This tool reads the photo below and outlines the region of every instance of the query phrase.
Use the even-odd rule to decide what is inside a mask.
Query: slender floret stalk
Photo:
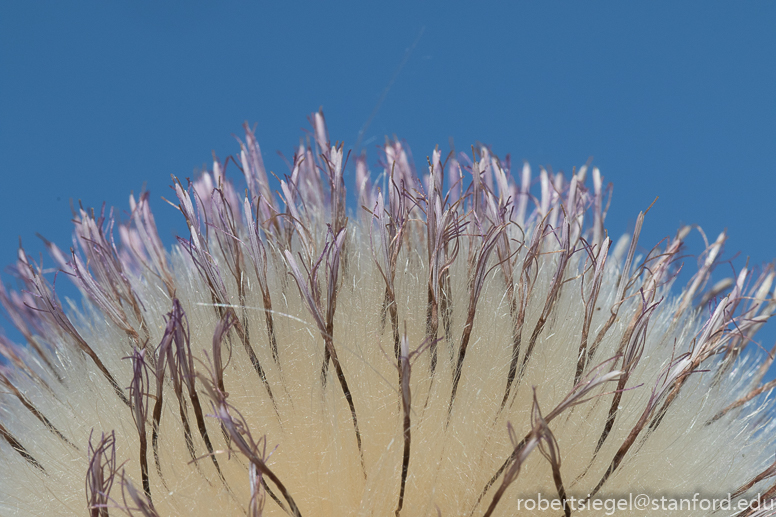
[[[498,158],[488,147],[473,147],[471,155],[434,149],[418,170],[405,143],[388,139],[379,151],[379,174],[371,174],[365,153],[351,160],[344,144],[330,142],[322,111],[311,115],[311,136],[297,148],[283,177],[266,170],[257,139],[248,125],[235,155],[190,180],[173,177],[171,203],[182,214],[187,231],[167,250],[159,237],[148,191],[129,199],[129,217],[119,222],[110,210],[77,209],[73,245],[68,252],[44,240],[59,273],[52,277],[21,249],[11,271],[16,285],[0,284],[0,304],[23,343],[0,334],[0,515],[7,516],[357,516],[430,516],[594,515],[593,502],[646,494],[655,499],[704,497],[734,505],[718,515],[770,515],[776,507],[776,429],[768,374],[776,349],[757,342],[757,333],[776,311],[774,266],[747,267],[713,284],[711,277],[723,259],[724,233],[702,250],[686,287],[677,286],[680,268],[693,269],[685,247],[691,226],[650,248],[640,243],[641,229],[651,221],[644,210],[630,236],[612,236],[604,229],[610,191],[599,170],[587,164],[567,176]],[[79,301],[61,300],[53,286],[71,280],[83,297]],[[666,511],[618,505],[616,515],[666,515]],[[710,515],[709,508],[696,503],[676,515]]]

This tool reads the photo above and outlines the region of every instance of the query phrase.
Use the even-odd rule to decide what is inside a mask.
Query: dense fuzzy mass
[[[762,381],[772,359],[743,351],[776,308],[773,267],[739,271],[738,277],[707,287],[725,240],[724,233],[701,254],[697,271],[686,288],[672,291],[688,227],[642,256],[637,245],[644,216],[639,214],[634,234],[613,244],[604,228],[608,191],[598,170],[582,168],[568,178],[542,170],[535,182],[527,165],[513,178],[510,163],[481,148],[470,158],[433,152],[419,175],[402,143],[390,140],[382,147],[382,175],[370,179],[364,155],[354,159],[359,210],[346,211],[344,147],[330,145],[322,113],[315,113],[311,142],[300,146],[278,192],[272,192],[256,140],[249,128],[236,163],[248,183],[245,198],[224,174],[224,162],[187,184],[175,180],[176,201],[190,231],[170,251],[162,248],[146,194],[130,199],[131,218],[116,228],[112,214],[78,212],[73,249],[68,253],[47,242],[52,257],[83,294],[83,303],[63,306],[41,269],[21,251],[15,268],[20,290],[0,289],[0,301],[27,344],[20,346],[0,337],[5,363],[0,370],[0,515],[290,515],[321,516],[532,515],[519,501],[538,497],[566,501],[564,515],[584,514],[579,502],[625,495],[732,497],[732,501],[776,498],[773,413],[766,397],[773,385]]]

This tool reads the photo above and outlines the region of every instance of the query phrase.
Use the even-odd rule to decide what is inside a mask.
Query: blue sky
[[[446,150],[451,137],[460,151],[479,141],[491,145],[495,153],[568,172],[591,157],[615,190],[607,226],[615,236],[632,229],[637,214],[659,198],[647,217],[641,243],[648,248],[686,222],[701,225],[711,240],[726,227],[731,235],[725,253],[737,271],[749,256],[751,265],[776,259],[774,200],[776,177],[776,2],[532,2],[471,3],[414,1],[367,2],[70,2],[5,2],[0,9],[0,154],[3,166],[0,202],[0,264],[13,262],[19,236],[30,253],[42,253],[36,231],[67,248],[71,233],[69,201],[97,207],[104,201],[124,212],[129,192],[150,189],[160,232],[167,241],[186,228],[181,217],[159,197],[169,197],[170,173],[184,178],[211,161],[212,151],[223,159],[238,149],[234,139],[245,120],[255,124],[268,167],[282,175],[287,170],[275,151],[289,154],[307,126],[306,116],[323,106],[332,138],[352,146],[386,88],[391,86],[363,139],[372,164],[378,158],[374,147],[388,134],[407,139],[419,164],[437,143]],[[768,349],[776,339],[776,329],[761,334]],[[696,233],[688,252],[699,253],[703,241]]]

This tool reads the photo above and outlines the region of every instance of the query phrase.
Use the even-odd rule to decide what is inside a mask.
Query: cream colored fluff
[[[269,284],[279,356],[278,364],[271,358],[261,293],[253,266],[244,266],[245,300],[238,300],[236,284],[210,230],[210,253],[221,272],[237,316],[246,319],[250,340],[274,393],[275,408],[233,329],[224,348],[226,400],[244,416],[254,440],[266,437],[266,464],[287,487],[303,516],[395,515],[400,488],[403,444],[402,409],[391,319],[384,312],[386,284],[375,263],[381,260],[377,223],[366,213],[353,213],[348,224],[338,288],[333,341],[354,399],[363,446],[364,475],[349,407],[331,366],[325,389],[320,378],[325,344],[277,243],[267,245]],[[519,441],[531,431],[532,390],[544,416],[561,403],[574,387],[585,307],[592,280],[591,260],[578,240],[565,268],[562,287],[520,381],[503,412],[499,412],[512,352],[512,320],[505,280],[495,252],[491,253],[456,396],[448,419],[454,368],[466,319],[473,265],[467,259],[479,244],[462,231],[461,248],[450,270],[451,326],[449,340],[439,324],[438,362],[431,389],[429,345],[411,358],[411,447],[402,516],[484,514],[503,478],[485,488],[515,448],[507,430],[510,423]],[[59,383],[31,349],[17,349],[29,370],[11,369],[12,383],[77,449],[67,445],[10,394],[1,395],[0,421],[44,470],[36,468],[5,441],[0,439],[0,515],[88,515],[85,487],[89,442],[115,430],[117,458],[136,490],[142,493],[138,434],[129,409],[62,328],[47,327],[40,341],[52,345],[51,361],[63,379]],[[716,353],[690,376],[654,432],[644,429],[595,497],[635,494],[723,497],[749,482],[772,463],[774,436],[770,406],[758,397],[707,425],[721,410],[756,387],[760,359],[744,354],[729,365]],[[611,432],[594,458],[617,385],[616,381],[596,386],[587,402],[566,409],[549,424],[560,451],[562,478],[567,495],[585,498],[598,483],[677,359],[696,346],[714,306],[690,307],[676,320],[683,298],[666,274],[654,292],[656,307],[649,318],[641,357],[630,376]],[[199,433],[193,432],[198,464],[190,462],[172,384],[166,379],[159,443],[161,479],[150,450],[151,425],[147,422],[149,475],[153,505],[159,515],[245,515],[251,496],[247,458],[228,447],[200,377],[198,381],[208,433],[227,484],[221,483]],[[395,287],[400,332],[413,351],[425,343],[429,270],[423,213],[415,208],[397,261]],[[188,320],[196,370],[206,378],[219,307],[188,252],[177,246],[166,257],[179,300]],[[133,364],[126,358],[138,344],[94,303],[87,300],[66,310],[77,329],[123,388],[130,385]],[[585,369],[584,381],[622,367],[617,347],[642,302],[640,291],[650,275],[632,265],[626,274],[634,276],[615,321]],[[147,324],[148,354],[162,341],[172,297],[159,277],[141,267],[126,272]],[[549,461],[536,449],[530,454],[492,515],[516,515],[517,498],[558,497]],[[563,248],[557,236],[549,234],[543,240],[522,331],[521,361],[546,301]],[[611,247],[590,329],[590,342],[604,327],[615,304],[627,249]],[[531,239],[543,216],[539,213],[504,230],[512,241],[515,286]],[[327,241],[328,206],[304,205],[318,255]],[[122,498],[121,479],[117,478],[110,495],[112,516],[133,502]],[[264,516],[285,514],[270,497],[265,497]],[[767,480],[753,486],[743,497],[764,493],[770,486]],[[740,303],[749,304],[755,290],[749,286]],[[552,206],[568,213],[563,194]],[[292,237],[292,252],[300,252],[300,235]],[[49,391],[28,373],[38,374],[54,391]],[[774,307],[765,303],[758,314],[768,316]],[[473,228],[472,217],[463,209],[460,216]],[[143,335],[138,321],[128,313],[138,335]],[[153,407],[155,381],[151,374],[150,403]],[[557,235],[573,212],[556,224]],[[773,293],[767,288],[764,301],[773,303]]]

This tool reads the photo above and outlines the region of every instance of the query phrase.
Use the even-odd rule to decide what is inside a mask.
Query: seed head
[[[350,157],[342,144],[331,145],[322,112],[311,115],[312,136],[296,150],[289,170],[273,193],[256,138],[248,126],[237,158],[221,161],[192,181],[173,178],[174,203],[187,224],[187,233],[166,251],[158,235],[147,191],[130,200],[130,217],[119,223],[111,212],[78,209],[73,247],[67,252],[45,241],[61,272],[81,290],[82,302],[62,304],[44,270],[21,250],[13,271],[20,288],[0,287],[0,303],[26,343],[17,344],[0,334],[0,514],[5,515],[108,515],[477,516],[514,515],[520,498],[557,498],[571,516],[569,501],[644,493],[676,497],[694,493],[743,500],[759,495],[764,503],[776,498],[773,412],[768,396],[775,382],[763,382],[775,352],[757,353],[754,336],[776,310],[773,265],[743,271],[708,287],[726,239],[724,232],[700,254],[697,270],[685,288],[675,287],[689,226],[645,252],[638,245],[645,214],[639,213],[633,234],[613,242],[604,226],[610,191],[597,168],[583,167],[567,176],[542,169],[537,178],[526,163],[517,169],[485,147],[473,148],[471,157],[434,150],[419,173],[404,142],[388,140],[381,149],[381,174],[372,177],[365,154],[355,157],[355,209],[348,211],[345,172]],[[230,160],[248,184],[244,197],[225,172]]]

